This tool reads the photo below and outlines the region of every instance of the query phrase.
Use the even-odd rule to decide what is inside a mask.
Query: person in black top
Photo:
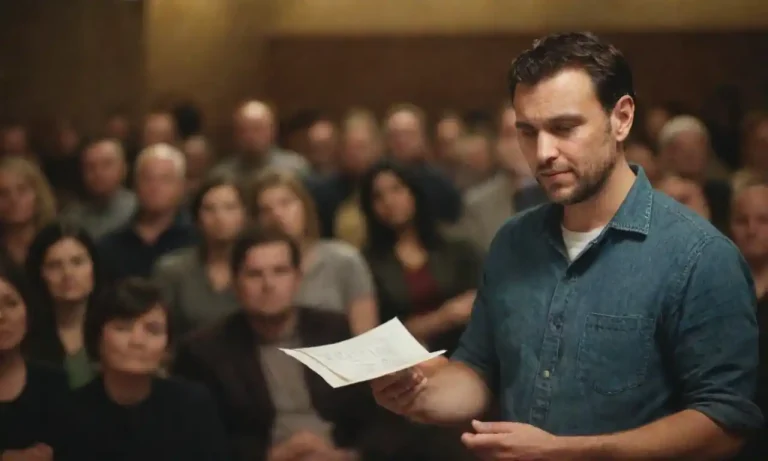
[[[66,377],[63,371],[27,362],[22,356],[21,347],[27,331],[29,297],[21,275],[9,270],[7,266],[0,266],[0,461],[25,460],[44,461],[53,459],[53,428],[49,423],[58,412],[67,394],[68,388]]]
[[[230,459],[223,429],[212,399],[203,386],[183,381],[156,377],[168,350],[170,328],[168,310],[162,303],[162,294],[159,288],[144,279],[128,278],[106,291],[94,309],[87,310],[85,327],[85,345],[89,355],[101,365],[102,375],[73,394],[67,426],[60,429],[66,432],[57,460],[76,461],[126,461],[143,460],[226,461]]]

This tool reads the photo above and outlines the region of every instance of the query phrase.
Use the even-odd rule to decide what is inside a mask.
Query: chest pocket
[[[591,313],[586,316],[584,332],[579,344],[578,357],[578,370],[580,381],[599,394],[614,395],[642,385],[646,381],[650,358],[653,348],[654,327],[655,323],[651,318],[636,316],[619,316]]]

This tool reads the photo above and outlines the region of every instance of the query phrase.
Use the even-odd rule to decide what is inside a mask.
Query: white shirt
[[[561,226],[564,242],[570,262],[576,260],[588,245],[600,235],[605,226],[600,227],[586,232],[579,232],[571,231]]]

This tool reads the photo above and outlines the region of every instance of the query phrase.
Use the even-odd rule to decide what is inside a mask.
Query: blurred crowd
[[[64,459],[70,460],[167,459],[204,460],[471,460],[459,441],[460,428],[436,428],[410,422],[377,408],[365,384],[333,389],[278,348],[315,346],[347,339],[396,317],[431,350],[454,349],[471,313],[484,256],[498,228],[511,216],[547,201],[518,147],[515,111],[506,105],[492,114],[447,112],[432,120],[415,104],[395,104],[380,118],[366,109],[352,109],[339,120],[313,110],[279,122],[272,107],[255,99],[233,109],[231,152],[223,152],[206,135],[201,112],[187,105],[153,110],[138,122],[119,110],[109,115],[98,133],[85,133],[63,120],[41,136],[21,121],[0,126],[0,461]],[[642,167],[655,187],[704,216],[736,243],[752,271],[760,306],[768,303],[768,112],[702,118],[674,104],[645,108],[636,118],[632,137],[623,147],[630,161]]]

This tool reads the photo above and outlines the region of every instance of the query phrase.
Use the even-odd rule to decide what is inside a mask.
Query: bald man
[[[230,173],[244,179],[265,167],[273,167],[296,172],[303,175],[309,171],[309,164],[303,157],[296,153],[279,148],[275,145],[276,131],[276,125],[273,110],[266,104],[259,101],[249,101],[239,107],[234,116],[234,135],[237,152],[233,157],[226,160],[217,167],[215,171]]]

